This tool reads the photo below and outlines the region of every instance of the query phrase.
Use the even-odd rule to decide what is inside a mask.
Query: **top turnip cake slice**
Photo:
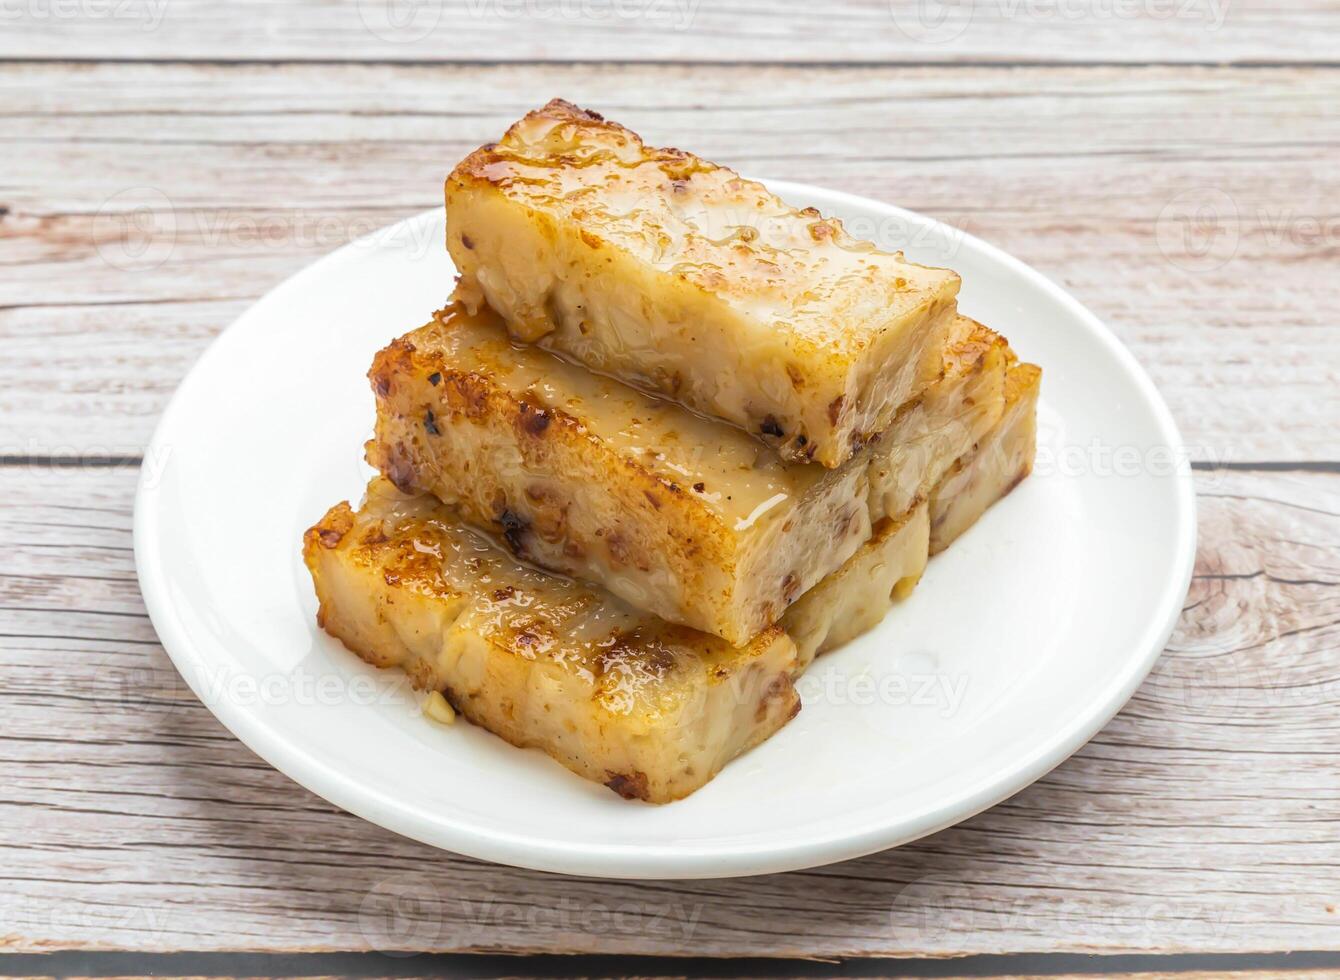
[[[869,438],[887,428],[898,408],[939,377],[942,351],[960,281],[954,272],[921,266],[848,235],[838,220],[785,204],[760,184],[678,149],[649,147],[632,131],[557,99],[514,124],[500,142],[479,148],[460,163],[446,180],[447,247],[462,279],[458,295],[473,308],[485,301],[504,318],[516,339],[546,347],[629,383],[667,396],[697,411],[736,424],[776,447],[783,458],[839,466]]]

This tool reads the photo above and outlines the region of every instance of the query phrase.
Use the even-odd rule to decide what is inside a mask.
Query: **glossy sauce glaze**
[[[732,425],[703,417],[671,401],[652,396],[544,350],[511,342],[498,316],[486,307],[473,314],[457,303],[440,312],[432,323],[408,337],[420,351],[438,352],[454,371],[477,373],[518,398],[528,399],[541,409],[562,412],[588,432],[592,438],[633,464],[688,492],[719,515],[723,525],[740,531],[751,527],[789,501],[802,497],[827,472],[820,466],[782,462],[771,449]]]

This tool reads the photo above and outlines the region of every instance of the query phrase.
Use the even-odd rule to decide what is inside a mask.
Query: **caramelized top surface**
[[[796,209],[777,198],[761,184],[678,149],[648,147],[636,133],[559,99],[515,122],[500,142],[483,146],[460,163],[449,179],[449,186],[489,185],[529,208],[580,227],[582,240],[595,249],[609,243],[665,274],[675,276],[722,300],[758,328],[799,352],[823,358],[852,356],[868,346],[879,332],[933,298],[954,296],[959,277],[951,271],[919,266],[849,235],[837,219],[826,219],[814,208]]]

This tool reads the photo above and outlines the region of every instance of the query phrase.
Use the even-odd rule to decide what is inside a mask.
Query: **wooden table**
[[[814,957],[1064,953],[1340,951],[1340,4],[1325,0],[1006,0],[784,4],[776,0],[462,0],[384,1],[16,0],[0,8],[0,455],[0,943],[11,952],[424,950]],[[1104,318],[1154,376],[1193,450],[1200,509],[1200,556],[1182,620],[1157,668],[1123,712],[1078,755],[1014,798],[952,829],[895,851],[801,874],[686,884],[588,881],[517,871],[435,851],[364,823],[304,791],[247,751],[185,690],[155,638],[137,589],[131,550],[131,496],[155,420],[180,378],[214,336],[268,287],[347,239],[437,204],[444,171],[521,112],[557,94],[605,111],[643,132],[753,173],[812,182],[899,203],[975,233],[1042,269]]]

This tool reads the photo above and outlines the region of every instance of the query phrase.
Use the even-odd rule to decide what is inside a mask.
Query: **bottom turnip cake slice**
[[[803,670],[818,655],[833,649],[876,627],[896,601],[911,593],[924,571],[929,557],[929,525],[928,504],[922,501],[900,518],[881,520],[871,538],[851,559],[790,606],[779,623],[796,644]]]
[[[958,460],[930,494],[930,554],[938,554],[962,534],[994,503],[1008,494],[1031,472],[1036,453],[1036,414],[1042,369],[1029,363],[1015,363],[1009,369],[1005,384],[1005,410],[999,421],[971,452]]]
[[[1035,365],[1012,363],[1005,384],[1006,409],[998,422],[938,481],[928,496],[899,518],[879,520],[869,541],[837,571],[829,575],[789,608],[779,623],[797,645],[802,670],[817,656],[868,632],[880,623],[893,604],[913,592],[932,554],[939,554],[1030,473],[1036,450],[1036,409],[1042,372]]]
[[[603,590],[526,567],[489,539],[465,526],[432,496],[407,497],[381,478],[372,481],[359,511],[341,502],[304,536],[304,556],[319,598],[318,623],[371,665],[404,668],[416,688],[441,691],[458,713],[515,745],[540,748],[579,775],[604,783],[622,796],[660,803],[682,798],[706,783],[732,758],[769,737],[800,709],[792,679],[798,668],[797,646],[781,629],[772,626],[741,647],[638,611]]]

